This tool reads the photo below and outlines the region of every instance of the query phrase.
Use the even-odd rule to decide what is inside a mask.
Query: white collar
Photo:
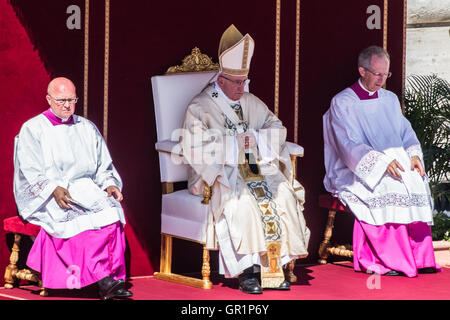
[[[228,104],[232,105],[239,104],[240,102],[240,100],[231,100],[223,91],[220,87],[216,80],[214,83],[213,82],[215,88],[219,93],[227,102]]]
[[[365,88],[361,81],[361,78],[359,78],[358,82],[362,89],[369,93],[369,96],[373,96],[371,95],[375,94],[376,91],[370,91]]]

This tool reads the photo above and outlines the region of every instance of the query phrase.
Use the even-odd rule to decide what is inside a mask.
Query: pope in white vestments
[[[391,275],[405,275],[411,278],[421,272],[432,272],[439,269],[434,260],[430,226],[433,222],[432,211],[432,200],[423,163],[421,146],[408,120],[403,116],[397,95],[382,88],[389,75],[389,55],[381,48],[373,46],[361,52],[359,59],[359,72],[361,77],[356,83],[337,94],[332,100],[330,108],[323,116],[324,152],[326,173],[324,181],[325,188],[350,208],[356,217],[353,238],[354,266],[355,270]]]
[[[42,227],[28,256],[27,265],[41,274],[42,283],[45,288],[80,288],[98,282],[100,298],[129,297],[132,293],[123,288],[126,275],[124,253],[126,246],[123,228],[125,221],[124,213],[120,203],[122,199],[122,181],[112,162],[106,143],[94,124],[85,118],[73,114],[77,99],[74,84],[66,78],[56,78],[49,83],[47,99],[51,108],[25,122],[15,140],[14,165],[14,194],[20,216],[24,219]]]
[[[190,164],[189,189],[192,194],[202,195],[204,182],[212,187],[211,208],[219,250],[220,272],[227,277],[239,277],[241,291],[248,293],[262,293],[262,288],[289,290],[289,284],[284,278],[282,267],[295,258],[307,257],[307,248],[310,234],[303,216],[304,189],[292,176],[292,168],[289,155],[285,146],[286,131],[281,122],[262,101],[252,94],[244,91],[254,46],[253,40],[248,34],[244,36],[232,25],[223,35],[219,47],[219,62],[221,69],[216,80],[208,85],[189,105],[185,116],[184,129],[180,144],[184,156]]]

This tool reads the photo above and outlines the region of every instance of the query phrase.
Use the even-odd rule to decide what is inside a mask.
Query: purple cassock
[[[354,270],[359,271],[385,274],[391,271],[403,272],[407,277],[416,277],[422,268],[430,268],[440,272],[441,267],[436,264],[431,234],[432,214],[431,197],[426,176],[422,177],[414,170],[410,169],[412,156],[418,156],[424,162],[419,142],[410,124],[402,114],[398,99],[392,92],[382,89],[370,93],[359,80],[353,85],[339,93],[333,98],[330,108],[324,116],[324,148],[326,173],[324,180],[325,188],[349,207],[356,216],[353,233],[353,250]],[[386,173],[387,166],[394,159],[400,162],[405,170],[401,179],[395,179]]]
[[[78,232],[71,232],[71,236],[64,237],[54,236],[44,229],[51,230],[44,224],[40,231],[36,238],[28,256],[27,265],[31,268],[41,273],[43,288],[68,289],[85,287],[102,279],[107,276],[117,279],[125,280],[126,272],[124,252],[126,247],[124,228],[121,219],[114,218],[110,220],[116,222],[103,222],[95,227],[89,226],[84,222],[83,226],[85,230],[80,227]],[[66,125],[72,125],[76,122],[72,116],[64,122],[48,109],[43,114],[53,126]]]
[[[119,222],[103,227],[98,230],[88,230],[67,239],[56,238],[50,235],[42,228],[36,238],[28,256],[27,265],[31,268],[41,273],[42,286],[46,288],[67,289],[82,288],[109,276],[116,280],[121,279],[125,280],[126,275],[125,260],[124,256],[125,248],[125,236],[122,224]]]

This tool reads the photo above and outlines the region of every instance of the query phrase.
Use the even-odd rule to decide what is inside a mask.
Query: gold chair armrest
[[[162,182],[162,194],[168,194],[174,192],[174,184],[171,182]]]
[[[290,142],[286,141],[286,147],[287,147],[290,154],[290,158],[293,171],[293,176],[295,179],[296,175],[296,159],[299,157],[303,157],[304,153],[304,149],[300,145]]]
[[[304,153],[304,148],[298,144],[287,141],[286,142],[286,146],[291,156],[303,157]]]
[[[157,142],[155,145],[155,149],[159,152],[170,154],[183,158],[182,154],[175,152],[173,152],[173,148],[177,143],[172,141],[166,140],[167,141]],[[203,191],[203,197],[202,204],[209,204],[210,199],[212,193],[211,188],[205,181]],[[162,182],[162,193],[165,194],[172,193],[174,190],[174,184],[170,182]]]
[[[203,191],[203,195],[204,199],[202,200],[202,204],[208,205],[212,194],[212,192],[211,188],[205,181]]]

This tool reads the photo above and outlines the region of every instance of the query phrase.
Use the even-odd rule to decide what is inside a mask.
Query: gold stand
[[[39,287],[41,287],[40,296],[47,296],[48,294],[47,289],[42,287],[42,282],[39,277],[37,273],[28,269],[18,270],[17,263],[19,259],[20,245],[22,235],[18,233],[14,233],[14,241],[10,257],[10,264],[6,268],[4,277],[5,281],[5,288],[10,289],[14,288],[14,283],[18,280],[25,280],[35,282],[37,282]]]
[[[171,271],[172,257],[172,251],[173,237],[169,235],[165,234],[161,234],[161,249],[160,272],[155,272],[153,276],[157,279],[181,284],[204,289],[212,289],[212,283],[210,280],[210,260],[209,251],[203,243],[203,252],[202,275],[202,279],[195,278],[172,273]]]
[[[319,250],[319,258],[318,262],[321,264],[327,264],[327,259],[331,253],[331,255],[344,256],[342,257],[352,258],[353,256],[352,245],[342,245],[334,247],[330,247],[330,240],[333,232],[336,210],[329,210],[328,218],[324,234],[324,238],[320,245]]]

